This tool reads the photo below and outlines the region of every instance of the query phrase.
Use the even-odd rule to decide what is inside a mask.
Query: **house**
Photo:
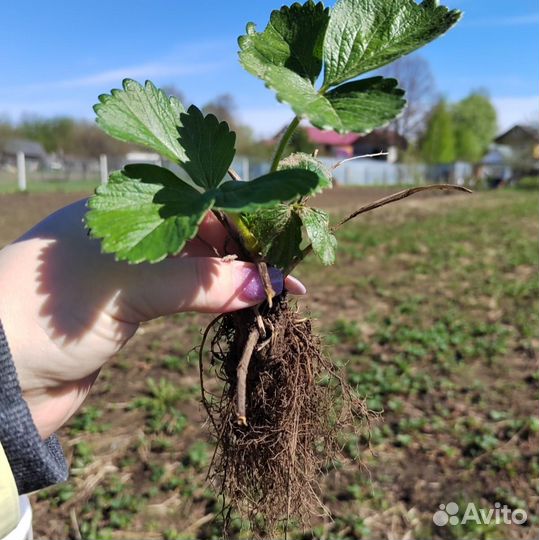
[[[309,141],[318,147],[322,153],[335,157],[345,158],[370,154],[375,154],[384,152],[388,155],[378,157],[379,160],[386,161],[392,163],[397,162],[399,150],[405,150],[407,147],[407,142],[405,138],[393,131],[385,129],[376,130],[367,134],[352,133],[346,134],[340,134],[334,131],[326,131],[311,127],[307,127],[306,130]]]
[[[514,152],[510,146],[499,144],[492,144],[487,153],[482,160],[480,165],[479,176],[487,180],[493,186],[504,184],[512,178],[513,172],[511,164],[514,162]]]
[[[511,156],[507,155],[506,159],[508,165],[512,165],[516,175],[521,176],[528,174],[537,174],[539,170],[539,130],[529,126],[519,125],[512,126],[512,128],[498,136],[494,141],[498,145],[502,145],[511,150]]]
[[[317,147],[321,153],[337,157],[344,157],[344,158],[353,156],[354,144],[358,141],[359,135],[354,133],[344,134],[340,134],[334,131],[326,131],[311,127],[307,127],[306,131],[309,141]]]
[[[386,152],[388,155],[380,158],[390,163],[394,163],[398,160],[399,152],[407,149],[408,143],[406,139],[395,131],[387,129],[380,129],[371,132],[365,135],[361,135],[354,146],[354,155],[360,155],[373,154],[382,152]]]
[[[6,141],[2,148],[0,150],[0,165],[6,168],[15,168],[17,163],[17,154],[22,152],[25,156],[27,170],[35,170],[44,165],[48,158],[48,156],[42,145],[35,141],[20,139],[11,139]]]

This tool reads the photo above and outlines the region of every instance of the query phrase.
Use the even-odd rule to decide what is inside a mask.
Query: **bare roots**
[[[354,395],[333,364],[324,357],[319,338],[312,334],[310,318],[301,318],[291,309],[285,297],[280,297],[264,312],[249,310],[222,316],[212,322],[214,333],[211,343],[211,363],[220,379],[224,382],[222,395],[209,398],[203,388],[203,402],[210,416],[212,433],[218,446],[208,475],[224,496],[227,504],[248,518],[261,534],[271,534],[279,522],[294,517],[304,521],[316,511],[324,510],[319,495],[318,479],[321,471],[340,451],[338,433],[351,424],[357,429],[369,420],[369,413],[363,400]],[[260,316],[264,327],[260,330]]]

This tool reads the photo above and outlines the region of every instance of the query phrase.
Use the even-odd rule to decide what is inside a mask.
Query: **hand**
[[[82,404],[101,368],[135,333],[140,323],[160,316],[183,311],[220,312],[233,311],[257,304],[265,298],[262,283],[254,265],[245,262],[223,260],[218,254],[225,254],[231,242],[221,224],[210,213],[201,225],[198,236],[188,244],[179,256],[169,258],[159,263],[132,265],[116,262],[112,256],[101,254],[99,242],[89,238],[83,224],[86,200],[82,200],[57,211],[0,252],[0,315],[15,364],[23,394],[41,436],[46,438],[66,422]],[[295,278],[287,278],[286,287],[293,294],[305,294],[305,289]],[[282,276],[276,271],[271,274],[275,289],[280,291],[283,287]]]

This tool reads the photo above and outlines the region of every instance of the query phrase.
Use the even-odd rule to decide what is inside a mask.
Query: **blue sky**
[[[122,78],[151,79],[158,85],[173,84],[183,91],[188,101],[200,106],[218,94],[228,92],[235,96],[240,116],[261,134],[267,134],[279,128],[291,115],[287,107],[279,104],[261,82],[242,70],[238,63],[236,37],[243,33],[246,21],[254,21],[262,31],[271,10],[282,5],[280,0],[236,0],[232,2],[168,0],[127,0],[80,2],[61,0],[4,3],[2,11],[3,27],[0,36],[0,114],[16,121],[26,112],[47,116],[64,114],[84,118],[93,118],[92,107],[98,94],[119,86]],[[450,100],[460,99],[474,89],[487,89],[497,108],[501,130],[515,122],[539,119],[539,2],[535,0],[445,0],[449,7],[463,10],[465,15],[459,26],[442,38],[422,49],[420,54],[429,61],[439,91]]]

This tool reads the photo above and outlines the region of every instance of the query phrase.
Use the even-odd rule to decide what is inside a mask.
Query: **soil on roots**
[[[323,468],[340,453],[339,435],[344,428],[367,429],[370,416],[364,401],[353,393],[335,366],[324,356],[320,339],[312,333],[310,318],[303,317],[290,306],[285,296],[275,299],[272,308],[261,308],[259,321],[253,309],[222,316],[214,325],[211,346],[211,363],[220,379],[224,382],[222,395],[210,397],[203,391],[203,400],[211,420],[210,428],[218,446],[208,475],[225,499],[227,510],[234,509],[249,520],[255,532],[261,536],[270,535],[279,523],[295,518],[306,524],[310,515],[325,510],[319,496],[318,479]],[[245,387],[245,425],[242,425],[241,380],[238,376],[238,366],[254,332],[257,336],[246,374]]]

